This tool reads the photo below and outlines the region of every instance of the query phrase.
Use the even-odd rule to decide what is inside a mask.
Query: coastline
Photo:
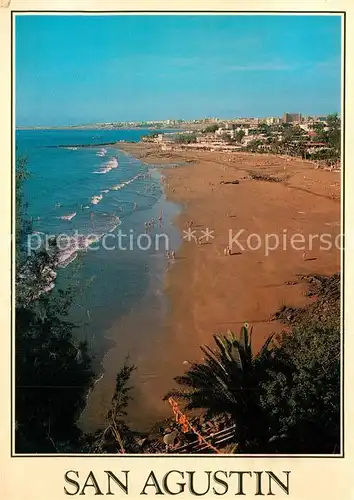
[[[177,253],[176,265],[167,271],[165,291],[172,305],[166,322],[173,342],[169,345],[172,366],[180,367],[172,376],[180,375],[184,372],[183,360],[201,359],[200,344],[211,343],[213,333],[224,333],[230,328],[236,335],[245,320],[253,325],[253,339],[255,350],[259,349],[270,333],[285,330],[284,324],[274,320],[274,314],[285,305],[296,308],[308,306],[313,299],[307,296],[308,286],[300,277],[315,274],[330,276],[340,270],[340,250],[334,246],[329,251],[320,250],[318,240],[313,240],[312,247],[304,256],[300,250],[279,248],[265,255],[264,249],[240,251],[236,248],[232,257],[225,257],[223,251],[228,242],[229,230],[234,236],[242,228],[246,234],[266,234],[301,233],[305,235],[329,234],[333,241],[340,231],[340,173],[316,169],[310,161],[265,154],[180,151],[161,151],[155,144],[119,144],[119,147],[147,163],[160,164],[189,162],[176,168],[163,168],[167,198],[182,205],[183,209],[176,221],[180,231],[186,230],[188,221],[193,220],[197,233],[206,228],[213,230],[214,238],[207,244],[198,245],[184,240]],[[279,178],[280,182],[259,181],[249,177],[249,172],[261,172]],[[238,184],[220,184],[237,180]],[[173,382],[169,375],[169,384],[168,390]]]
[[[134,426],[142,428],[148,421],[152,425],[156,420],[156,412],[154,407],[151,413],[151,419],[142,411],[142,407],[146,408],[150,404],[145,399],[144,387],[149,388],[149,381],[156,376],[156,366],[161,341],[166,335],[164,324],[164,319],[169,305],[163,292],[167,264],[163,244],[161,248],[149,253],[146,268],[148,268],[149,282],[147,288],[144,292],[125,313],[119,314],[109,327],[104,333],[105,341],[107,347],[100,362],[101,369],[87,399],[87,404],[78,421],[79,427],[86,432],[91,433],[104,425],[105,419],[110,406],[116,381],[116,375],[127,359],[136,366],[137,370],[133,372],[131,379],[134,400],[130,406]],[[154,217],[156,221],[160,213],[164,213],[161,230],[156,229],[156,233],[163,233],[167,235],[173,248],[177,249],[180,243],[179,232],[172,222],[179,210],[179,206],[169,201],[163,195],[144,215],[148,218]],[[136,269],[136,261],[134,255],[125,254],[127,260],[126,264],[133,274],[132,280],[139,280],[140,276]],[[150,164],[149,169],[153,180],[161,182],[161,172]],[[141,219],[141,230],[144,226],[143,219]],[[166,404],[162,403],[162,409]]]
[[[116,346],[107,353],[104,364],[111,390],[116,373],[126,354],[119,351],[119,338],[127,334],[134,336],[137,347],[130,353],[137,368],[132,380],[134,400],[129,404],[128,415],[129,424],[141,431],[147,431],[157,421],[170,416],[170,407],[161,399],[174,385],[173,377],[183,374],[187,362],[201,358],[200,344],[211,344],[213,333],[225,333],[228,328],[237,333],[246,320],[254,326],[253,342],[256,351],[270,333],[284,330],[284,324],[272,319],[274,314],[284,305],[296,308],[308,305],[312,301],[307,295],[307,284],[299,278],[304,275],[315,274],[330,275],[340,270],[340,252],[336,249],[320,253],[315,243],[308,259],[304,260],[300,251],[276,249],[266,256],[263,249],[235,253],[230,257],[224,257],[223,250],[228,242],[229,229],[235,234],[242,228],[249,233],[279,233],[282,229],[310,234],[324,231],[336,235],[340,227],[340,173],[315,170],[311,162],[268,155],[183,151],[161,151],[156,145],[144,143],[120,143],[117,147],[147,164],[154,165],[161,172],[166,199],[183,207],[174,221],[181,234],[187,227],[187,221],[194,220],[193,229],[199,232],[209,227],[215,237],[210,242],[200,245],[184,240],[178,248],[176,261],[161,271],[166,280],[158,285],[160,296],[147,320],[143,313],[125,317],[112,329]],[[280,178],[280,182],[259,181],[249,177],[249,171],[261,171]],[[94,404],[94,409],[106,407],[110,400],[106,388]],[[157,285],[153,281],[145,299],[148,303],[155,294]],[[238,180],[238,184],[220,184]],[[158,302],[165,296],[165,303]],[[97,384],[103,384],[104,378]]]

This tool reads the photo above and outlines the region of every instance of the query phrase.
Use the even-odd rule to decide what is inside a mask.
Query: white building
[[[279,124],[281,120],[280,117],[269,117],[265,119],[266,124],[269,125]]]

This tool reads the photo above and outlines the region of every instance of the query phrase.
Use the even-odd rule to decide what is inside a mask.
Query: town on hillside
[[[162,150],[166,151],[178,148],[228,152],[237,151],[245,151],[257,153],[268,153],[299,156],[305,159],[316,161],[319,166],[329,167],[333,169],[339,168],[341,143],[340,119],[337,114],[325,116],[303,116],[299,113],[284,113],[282,117],[254,118],[241,118],[230,120],[223,120],[216,118],[184,122],[184,130],[164,133],[157,133],[145,136],[142,140],[159,144]]]

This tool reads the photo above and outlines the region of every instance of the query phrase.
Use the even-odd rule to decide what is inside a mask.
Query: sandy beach
[[[140,430],[145,430],[157,420],[171,415],[170,407],[161,399],[174,385],[173,377],[182,374],[189,360],[201,359],[200,344],[212,344],[212,335],[230,329],[238,334],[241,325],[246,321],[253,325],[253,342],[256,350],[270,333],[284,329],[284,325],[273,320],[273,316],[281,306],[303,307],[313,299],[306,296],[307,287],[301,276],[311,274],[329,275],[340,270],[340,252],[334,245],[328,250],[320,250],[318,237],[313,239],[312,248],[305,252],[291,248],[289,242],[292,234],[301,233],[307,242],[310,235],[326,233],[333,243],[340,230],[340,173],[316,169],[312,163],[298,159],[256,154],[183,151],[161,151],[156,145],[141,143],[119,143],[119,148],[147,163],[162,167],[166,198],[181,205],[181,211],[175,222],[182,232],[188,228],[188,222],[192,220],[194,235],[200,238],[208,228],[212,236],[202,240],[201,244],[185,239],[177,251],[176,260],[170,263],[164,286],[168,304],[160,325],[156,325],[158,341],[149,342],[148,320],[142,317],[140,322],[142,339],[136,339],[136,353],[131,353],[138,368],[133,377],[134,401],[130,402],[128,417],[130,423]],[[112,388],[119,363],[119,349],[112,349],[105,359],[106,380]],[[264,242],[266,235],[275,233],[280,239],[280,247],[265,254]],[[224,250],[229,241],[229,231],[234,237],[240,230],[244,231],[238,239],[244,251],[235,243],[231,256],[224,256]],[[125,334],[133,335],[129,316],[119,325],[115,338]],[[253,233],[259,235],[263,244],[257,251],[247,247],[247,238]],[[252,178],[256,173],[279,179],[274,182]],[[254,235],[249,242],[253,249],[258,244]],[[96,409],[103,400],[97,395]],[[134,329],[138,321],[134,318]]]
[[[292,284],[303,274],[331,274],[338,271],[340,266],[340,253],[334,244],[331,250],[319,250],[319,240],[314,237],[312,247],[304,256],[302,250],[292,249],[289,244],[291,234],[302,233],[308,242],[310,235],[329,233],[333,241],[340,231],[340,173],[316,169],[311,162],[268,155],[237,153],[194,152],[184,151],[180,153],[160,152],[156,147],[141,144],[125,146],[130,153],[151,163],[177,163],[185,160],[191,163],[173,168],[164,169],[167,197],[183,205],[183,210],[177,222],[181,230],[187,230],[187,222],[193,219],[197,236],[203,235],[202,230],[211,229],[213,237],[199,246],[186,240],[178,252],[178,264],[172,267],[167,278],[167,290],[172,299],[171,326],[178,336],[188,336],[196,344],[209,342],[212,334],[229,328],[238,330],[240,325],[246,320],[254,325],[255,341],[260,345],[267,334],[281,326],[269,321],[276,310],[284,304],[298,307],[307,303],[304,293],[304,284]],[[228,242],[230,230],[234,237],[241,229],[245,230],[238,240],[244,248],[248,236],[254,233],[260,236],[263,243],[266,233],[279,235],[281,244],[266,257],[264,245],[258,250],[247,249],[243,251],[236,245],[231,258],[225,258],[223,251]],[[268,182],[250,178],[248,172],[265,173],[270,176],[280,178],[282,182]],[[288,249],[281,245],[283,235],[287,235]],[[257,240],[255,236],[249,246],[257,247]],[[220,184],[238,180],[239,184]],[[274,238],[269,238],[270,245],[274,243]]]

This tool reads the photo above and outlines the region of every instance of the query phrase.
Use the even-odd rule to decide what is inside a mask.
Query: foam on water
[[[113,169],[119,168],[118,167],[118,161],[116,157],[112,157],[100,170],[96,171],[95,171],[92,173],[99,174],[105,174],[109,172]]]

